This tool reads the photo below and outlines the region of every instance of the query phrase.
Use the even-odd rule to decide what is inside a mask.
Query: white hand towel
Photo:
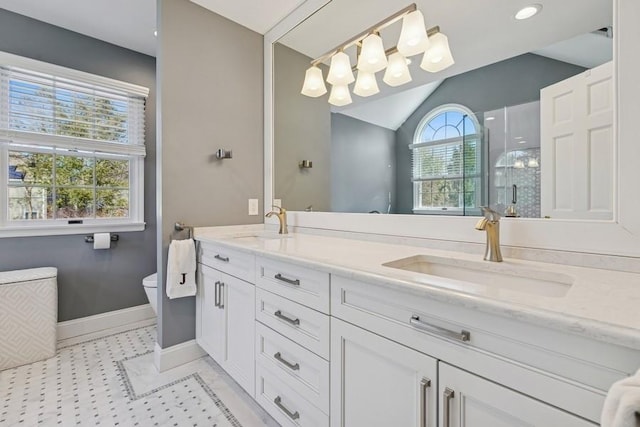
[[[172,299],[196,295],[196,281],[195,277],[196,269],[196,260],[195,245],[192,239],[176,240],[171,242],[168,253],[166,291],[168,298]]]
[[[613,384],[606,397],[601,418],[601,427],[640,427],[640,369],[635,375],[619,381]]]

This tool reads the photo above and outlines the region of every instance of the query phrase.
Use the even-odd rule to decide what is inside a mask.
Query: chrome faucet
[[[493,210],[487,207],[481,207],[482,212],[485,216],[479,220],[475,227],[478,231],[486,231],[486,249],[484,257],[484,260],[495,262],[502,262],[503,260],[500,248],[499,234],[500,228],[500,214]]]
[[[288,234],[287,217],[287,210],[279,206],[273,205],[273,209],[274,208],[278,209],[278,211],[271,211],[266,214],[265,217],[269,218],[274,215],[278,216],[280,228],[279,226],[279,234]]]

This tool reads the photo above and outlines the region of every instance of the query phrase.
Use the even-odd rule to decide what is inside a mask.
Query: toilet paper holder
[[[110,236],[110,240],[111,242],[115,242],[119,241],[119,235],[117,234],[111,234]],[[94,243],[94,237],[91,235],[85,236],[85,239],[84,239],[86,243]]]

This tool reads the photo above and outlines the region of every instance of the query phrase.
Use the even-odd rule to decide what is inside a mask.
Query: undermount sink
[[[442,283],[428,283],[464,291],[480,291],[484,294],[500,293],[500,291],[507,291],[518,292],[548,297],[564,297],[574,282],[574,278],[566,274],[535,269],[512,264],[508,262],[498,263],[483,261],[473,261],[425,255],[418,255],[397,260],[383,264],[383,266],[452,280],[464,282],[468,285],[458,286],[454,282]]]

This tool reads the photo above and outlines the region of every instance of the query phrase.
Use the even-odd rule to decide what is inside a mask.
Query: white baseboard
[[[157,318],[149,303],[139,306],[123,309],[77,319],[67,321],[59,322],[57,326],[57,337],[58,341],[117,328],[128,325],[136,326],[141,323],[150,324]],[[144,324],[139,325],[144,327]]]
[[[161,348],[156,342],[154,352],[154,363],[159,372],[163,372],[170,369],[174,368],[205,356],[206,352],[199,346],[195,340],[192,340],[166,348]]]

